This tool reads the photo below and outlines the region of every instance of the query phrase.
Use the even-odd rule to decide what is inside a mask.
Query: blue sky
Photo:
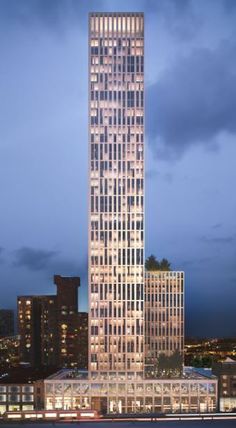
[[[232,0],[109,0],[105,1],[59,0],[0,0],[0,191],[1,199],[0,222],[0,282],[1,292],[0,307],[15,307],[16,295],[54,293],[53,274],[81,275],[80,308],[85,311],[87,307],[87,171],[88,164],[87,141],[87,24],[89,11],[143,11],[145,15],[146,141],[146,255],[153,253],[159,258],[166,257],[172,262],[172,268],[186,271],[186,334],[202,336],[236,336],[235,302],[236,298],[236,169],[236,114],[236,2]]]

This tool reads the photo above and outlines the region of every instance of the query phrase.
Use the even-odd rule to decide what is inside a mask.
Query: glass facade
[[[145,277],[145,351],[146,363],[151,363],[155,364],[160,354],[170,355],[177,351],[183,356],[184,350],[184,272],[176,271],[155,271],[151,272],[146,272]]]
[[[120,376],[143,378],[144,352],[144,179],[144,22],[143,13],[91,13],[89,23],[90,30],[89,43],[89,154],[90,169],[89,232],[89,297],[90,317],[89,334],[90,338],[89,365],[91,379],[105,379],[113,374],[114,380]]]
[[[127,382],[117,381],[116,383],[107,381],[100,383],[96,383],[90,380],[86,381],[73,380],[68,390],[68,382],[56,380],[46,380],[45,403],[47,410],[62,409],[67,410],[74,409],[90,409],[112,413],[132,413],[145,412],[186,413],[211,412],[216,411],[217,405],[217,379],[198,378],[200,379],[157,380],[137,382],[139,381]]]

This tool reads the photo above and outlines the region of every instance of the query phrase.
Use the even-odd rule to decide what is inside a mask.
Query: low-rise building
[[[44,379],[52,374],[52,370],[40,370],[29,368],[20,367],[7,370],[6,372],[2,371],[0,375],[0,414],[4,414],[6,412],[23,411],[27,411],[39,409],[44,409]]]
[[[96,410],[102,413],[114,414],[119,413],[155,413],[161,412],[168,413],[177,413],[181,412],[185,413],[214,412],[217,408],[217,378],[209,374],[200,374],[189,368],[185,368],[182,377],[177,379],[144,379],[132,378],[127,380],[124,372],[124,377],[117,378],[116,373],[107,375],[104,379],[96,379],[88,378],[87,372],[82,372],[67,370],[62,370],[44,380],[45,388],[45,406],[46,410],[64,409],[64,410],[81,409],[91,409]]]
[[[236,361],[228,357],[225,361],[217,362],[213,364],[212,372],[218,377],[219,387],[219,410],[223,412],[227,412],[236,411]]]

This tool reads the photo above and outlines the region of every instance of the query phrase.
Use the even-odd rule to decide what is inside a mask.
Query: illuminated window
[[[118,30],[120,33],[121,29],[121,18],[119,15],[118,20]]]
[[[135,19],[133,16],[131,19],[131,25],[132,29],[131,30],[133,34],[135,31]]]
[[[91,20],[91,31],[94,32],[94,17],[92,17]]]
[[[130,32],[130,17],[127,17],[127,32]]]
[[[107,32],[108,30],[108,18],[106,15],[104,18],[104,31]]]
[[[126,29],[126,17],[122,17],[122,24],[123,30],[125,33]]]
[[[103,32],[103,17],[100,17],[100,32]]]
[[[112,32],[112,17],[109,17],[109,32]]]
[[[95,31],[98,32],[99,19],[97,16],[95,19]]]
[[[61,327],[63,330],[67,329],[68,326],[66,324],[62,324]]]

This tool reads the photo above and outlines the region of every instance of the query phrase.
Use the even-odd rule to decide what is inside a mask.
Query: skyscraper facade
[[[61,371],[45,381],[45,404],[47,410],[64,409],[91,409],[110,414],[121,413],[185,412],[214,411],[216,407],[217,379],[205,376],[200,376],[190,370],[185,371],[183,375],[173,378],[145,378],[144,373],[144,217],[144,73],[144,24],[143,13],[91,13],[89,19],[89,170],[90,176],[89,209],[89,363],[88,377],[79,371]],[[153,303],[146,308],[154,314],[156,310]],[[151,287],[149,295],[154,297],[156,285]]]
[[[89,297],[90,315],[89,336],[90,340],[89,367],[92,379],[98,378],[102,379],[114,375],[124,377],[142,377],[144,362],[144,198],[143,190],[144,180],[144,23],[143,13],[91,13],[89,20],[89,141],[90,181],[89,222]]]
[[[157,366],[158,360],[160,355],[170,356],[177,352],[183,361],[184,347],[184,272],[178,271],[147,271],[145,275],[145,358],[147,366]]]

